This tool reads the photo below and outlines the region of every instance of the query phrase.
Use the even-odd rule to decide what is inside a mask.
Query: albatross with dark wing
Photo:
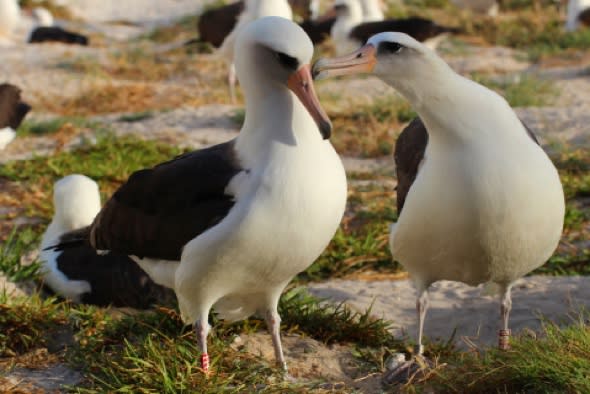
[[[590,26],[590,0],[569,0],[567,8],[567,12],[566,31],[574,31],[580,27],[580,25],[585,26]]]
[[[57,181],[54,185],[53,196],[55,213],[44,235],[41,245],[40,258],[44,283],[51,291],[72,301],[102,306],[111,305],[121,307],[147,308],[156,303],[161,304],[173,299],[174,295],[171,290],[155,284],[143,270],[127,255],[113,253],[99,254],[89,245],[84,243],[58,251],[45,248],[63,242],[67,242],[67,238],[76,234],[71,231],[82,229],[90,225],[101,208],[99,190],[97,183],[84,175],[72,174]]]
[[[404,133],[396,148],[396,160],[400,182],[398,193],[399,220],[391,226],[390,243],[392,254],[409,272],[418,290],[417,307],[419,321],[418,354],[423,355],[422,330],[428,303],[428,287],[438,280],[460,281],[470,285],[488,284],[488,288],[497,290],[501,298],[501,326],[499,342],[501,348],[508,348],[509,330],[508,320],[511,307],[510,289],[514,281],[543,264],[552,254],[560,240],[564,217],[564,195],[557,171],[549,158],[504,99],[496,93],[454,72],[435,52],[403,33],[382,33],[371,38],[366,45],[352,54],[338,58],[318,60],[313,71],[318,77],[363,72],[372,72],[393,87],[409,101],[422,120],[413,122]],[[395,371],[391,377],[395,376],[406,368]]]
[[[433,48],[437,45],[441,38],[450,33],[460,33],[459,29],[439,25],[430,20],[418,17],[403,18],[369,22],[363,22],[363,11],[359,0],[336,0],[334,6],[337,14],[336,21],[333,26],[331,31],[331,35],[334,42],[337,54],[342,55],[358,48],[372,36],[381,32],[394,31],[405,33],[409,35]]]
[[[246,112],[244,124],[238,136],[232,141],[183,155],[153,168],[136,172],[114,193],[86,232],[95,249],[131,255],[155,282],[175,290],[183,320],[193,324],[202,354],[201,361],[204,370],[208,371],[207,335],[209,331],[208,317],[211,307],[224,319],[237,320],[256,314],[265,317],[271,333],[277,362],[286,369],[280,338],[280,321],[277,306],[281,292],[295,275],[308,267],[322,252],[336,232],[344,212],[347,190],[343,164],[329,141],[331,125],[315,94],[309,63],[313,53],[313,45],[303,30],[291,21],[277,17],[266,17],[248,24],[237,35],[234,63],[246,97]]]
[[[0,85],[0,150],[4,149],[16,136],[16,131],[31,108],[30,106],[21,100],[21,92],[19,88],[10,84],[5,83]]]
[[[55,24],[53,16],[46,8],[40,7],[35,7],[31,12],[33,19],[36,24],[35,28],[31,31],[28,41],[30,43],[57,42],[87,46],[89,41],[88,37],[78,33],[67,30]]]

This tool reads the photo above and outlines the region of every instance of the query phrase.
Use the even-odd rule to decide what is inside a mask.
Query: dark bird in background
[[[148,308],[154,304],[169,304],[175,299],[173,291],[157,284],[127,255],[114,253],[100,254],[87,243],[71,242],[89,234],[84,234],[101,208],[98,185],[91,179],[83,175],[74,174],[64,177],[55,183],[53,195],[55,214],[43,237],[40,255],[45,288],[58,295],[75,302],[104,306],[131,307],[141,309]],[[55,244],[69,244],[69,247],[58,250],[45,250]]]
[[[15,130],[19,127],[27,113],[31,110],[30,106],[21,100],[21,90],[16,86],[6,83],[0,84],[0,129],[9,127]]]
[[[371,22],[363,22],[363,13],[361,5],[358,0],[336,0],[334,6],[336,15],[336,19],[331,31],[331,36],[338,54],[344,54],[359,48],[362,45],[372,36],[382,32],[401,32],[409,35],[415,39],[424,43],[431,48],[435,48],[439,41],[447,34],[456,34],[461,32],[460,29],[456,28],[439,25],[431,20],[419,17],[402,18]]]
[[[227,36],[231,33],[235,26],[240,15],[245,10],[245,1],[242,0],[222,6],[208,9],[201,14],[198,21],[197,26],[199,38],[188,41],[187,44],[191,44],[199,42],[204,43],[208,43],[216,48],[220,47]],[[312,15],[311,6],[312,0],[288,0],[294,13],[300,16],[307,21]]]
[[[59,42],[67,44],[74,44],[86,46],[90,43],[87,37],[83,35],[65,30],[63,28],[56,26],[47,27],[41,26],[43,27],[38,27],[33,30],[29,38],[29,43]]]
[[[37,25],[32,31],[29,37],[28,43],[58,42],[85,46],[89,45],[89,39],[84,35],[66,30],[59,26],[55,25],[52,14],[46,9],[42,7],[36,7],[31,11],[31,15]]]
[[[0,85],[0,150],[4,149],[16,136],[16,131],[22,122],[27,113],[31,110],[30,106],[21,100],[21,92],[19,88],[10,84],[5,83]]]

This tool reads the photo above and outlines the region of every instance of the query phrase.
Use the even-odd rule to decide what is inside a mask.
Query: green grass
[[[0,178],[5,178],[21,185],[22,198],[19,203],[27,209],[28,215],[48,218],[52,210],[50,197],[53,183],[60,178],[70,174],[77,173],[86,175],[99,183],[103,197],[107,197],[136,170],[152,166],[171,159],[184,151],[170,145],[148,140],[142,140],[134,136],[116,137],[108,132],[98,137],[96,143],[90,143],[69,152],[62,152],[55,155],[38,157],[28,160],[9,162],[0,167]]]
[[[550,105],[558,94],[558,90],[556,86],[552,81],[542,79],[530,74],[516,75],[509,79],[506,78],[499,80],[476,74],[471,78],[481,84],[502,94],[512,107],[536,107]]]
[[[78,128],[83,127],[92,127],[91,123],[84,119],[79,117],[58,117],[53,119],[37,121],[38,120],[25,120],[20,126],[18,130],[19,136],[38,136],[56,133],[66,126]]]
[[[0,244],[0,270],[10,281],[17,282],[23,282],[37,278],[39,267],[38,261],[28,265],[21,264],[21,257],[35,246],[39,241],[39,234],[31,228],[25,227],[16,227],[10,234],[7,240]]]
[[[511,350],[505,352],[494,349],[490,349],[484,352],[474,352],[454,354],[452,359],[439,361],[450,363],[447,367],[438,369],[434,377],[424,384],[438,393],[590,393],[590,329],[581,317],[579,322],[562,329],[550,323],[546,323],[543,335],[538,339],[522,336],[513,341]]]
[[[132,123],[137,122],[141,122],[141,121],[153,118],[154,115],[153,111],[144,111],[123,115],[118,119],[118,120],[122,122]]]

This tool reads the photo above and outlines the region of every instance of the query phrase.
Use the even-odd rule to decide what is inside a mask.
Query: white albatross
[[[459,281],[471,285],[486,283],[499,292],[501,299],[501,313],[500,348],[507,348],[509,335],[508,320],[511,307],[510,289],[514,281],[545,263],[557,246],[562,232],[564,216],[564,195],[556,168],[505,100],[495,92],[456,73],[434,52],[405,34],[392,32],[375,35],[358,51],[343,57],[319,60],[314,67],[315,76],[341,75],[359,72],[372,72],[403,95],[421,117],[423,125],[412,124],[413,133],[418,136],[421,129],[426,136],[423,157],[418,157],[406,195],[397,197],[404,202],[397,222],[391,226],[390,245],[393,257],[406,268],[418,289],[417,308],[419,321],[418,354],[423,354],[422,337],[423,325],[428,303],[428,287],[438,280]],[[400,152],[396,145],[396,165],[408,169],[417,152]]]
[[[13,35],[15,30],[20,22],[20,9],[17,0],[0,0],[0,44],[8,44],[12,43]]]
[[[245,0],[244,9],[240,15],[236,24],[232,31],[224,40],[218,52],[227,62],[229,67],[228,80],[231,101],[236,102],[235,88],[236,80],[236,75],[234,59],[235,55],[235,43],[241,29],[249,23],[260,18],[268,16],[276,16],[285,18],[291,20],[293,16],[291,8],[287,0]]]
[[[281,292],[295,275],[305,269],[320,255],[336,232],[344,212],[347,191],[345,171],[339,157],[328,140],[331,125],[315,94],[309,62],[313,54],[313,46],[309,38],[299,26],[284,18],[266,17],[253,22],[241,30],[236,40],[235,65],[246,97],[246,113],[243,127],[235,139],[219,145],[185,154],[173,160],[133,174],[105,205],[85,234],[96,249],[132,255],[155,282],[174,289],[184,322],[193,323],[202,355],[201,362],[204,371],[208,371],[207,335],[209,331],[208,317],[211,307],[224,319],[237,320],[256,314],[264,316],[269,327],[278,364],[286,368],[280,340],[280,321],[277,306]]]

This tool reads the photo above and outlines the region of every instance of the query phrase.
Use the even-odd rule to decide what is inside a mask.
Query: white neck
[[[264,148],[275,143],[290,145],[298,145],[310,140],[314,141],[322,138],[317,126],[305,108],[294,94],[285,87],[273,86],[263,88],[248,90],[244,87],[246,103],[246,115],[243,127],[237,139],[238,150],[246,144],[256,151],[262,153]]]
[[[336,48],[338,56],[358,48],[358,44],[350,39],[349,35],[352,29],[363,22],[363,13],[360,4],[356,1],[354,1],[349,3],[348,13],[338,15],[336,20],[331,30],[331,36]]]
[[[361,0],[363,11],[363,21],[365,22],[380,21],[384,19],[383,11],[381,7],[380,0]]]

